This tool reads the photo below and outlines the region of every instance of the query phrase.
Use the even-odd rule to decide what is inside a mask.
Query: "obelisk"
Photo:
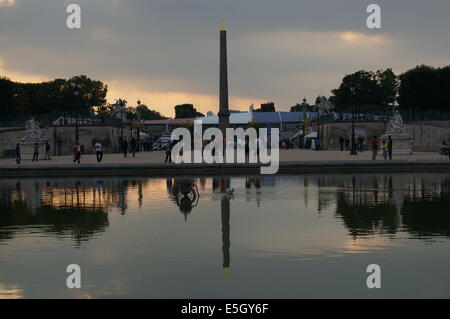
[[[224,137],[226,133],[226,129],[229,125],[229,117],[230,113],[229,111],[228,88],[227,61],[227,49],[226,38],[227,36],[226,31],[226,27],[222,19],[220,31],[220,68],[219,85],[220,89],[219,96],[219,111],[218,115],[219,119],[219,127]]]

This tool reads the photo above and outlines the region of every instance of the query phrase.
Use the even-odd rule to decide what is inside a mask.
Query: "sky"
[[[111,102],[118,98],[125,98],[133,107],[138,99],[143,103],[167,116],[173,116],[175,104],[192,103],[200,112],[218,111],[219,31],[220,22],[223,18],[228,28],[228,52],[230,107],[237,110],[248,110],[249,105],[273,100],[277,109],[286,111],[305,97],[312,103],[319,94],[329,96],[332,89],[337,88],[344,76],[362,69],[371,70],[392,68],[397,74],[423,63],[439,67],[450,65],[450,0],[232,0],[0,0],[0,75],[15,81],[36,82],[83,74],[107,84],[109,88],[107,99]],[[71,2],[81,6],[81,29],[68,29],[66,8]],[[376,2],[381,8],[381,29],[368,29],[366,6]]]

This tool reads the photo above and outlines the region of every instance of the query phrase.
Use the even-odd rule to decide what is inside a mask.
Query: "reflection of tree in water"
[[[167,178],[166,181],[167,186],[167,190],[169,194],[169,198],[178,206],[180,211],[185,217],[187,220],[187,216],[198,203],[200,195],[197,187],[195,183],[194,179],[188,178]]]
[[[343,192],[337,193],[336,214],[341,217],[344,224],[349,230],[353,238],[376,233],[382,233],[395,234],[399,224],[399,219],[394,206],[388,203],[381,203],[373,205],[366,205],[359,203],[355,203],[345,197]]]
[[[412,176],[403,176],[402,178],[388,177],[371,179],[363,178],[351,181],[353,186],[337,193],[336,214],[340,216],[353,237],[375,234],[395,234],[400,228],[420,237],[437,235],[450,237],[450,216],[448,207],[450,206],[450,179],[439,176],[426,176],[422,177]]]
[[[436,235],[450,237],[450,178],[442,178],[441,182],[430,186],[422,183],[419,191],[411,192],[405,199],[402,210],[402,222],[405,228],[411,233],[419,237],[436,236]]]
[[[133,180],[129,181],[119,178],[106,178],[100,180],[96,178],[84,178],[79,180],[67,179],[54,179],[50,180],[40,179],[22,179],[18,180],[4,179],[0,185],[0,239],[12,239],[14,234],[30,227],[38,226],[38,231],[63,237],[67,236],[73,238],[78,244],[91,238],[97,233],[103,232],[109,225],[107,212],[112,207],[118,207],[123,213],[127,208],[127,194],[129,188],[136,188],[136,193],[142,194],[141,180]]]
[[[59,237],[70,236],[74,241],[76,245],[80,247],[81,243],[88,240],[98,233],[104,232],[109,225],[108,214],[100,209],[89,209],[77,207],[71,208],[56,208],[51,206],[45,205],[38,207],[34,214],[28,208],[25,202],[21,201],[4,201],[3,198],[0,202],[0,240],[8,239],[12,239],[14,234],[19,232],[26,227],[34,227],[39,226],[39,231],[48,234],[55,235]]]

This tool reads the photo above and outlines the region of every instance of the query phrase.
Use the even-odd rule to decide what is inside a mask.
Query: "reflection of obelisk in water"
[[[229,125],[229,117],[230,113],[229,111],[228,88],[227,61],[227,40],[226,27],[223,21],[221,22],[220,39],[220,76],[219,83],[220,89],[219,96],[219,111],[218,115],[219,119],[219,127],[225,137],[226,129]]]
[[[230,266],[230,199],[223,196],[221,203],[221,208],[222,230],[222,240],[223,246],[222,244],[223,258],[223,268],[225,273],[227,273]]]
[[[221,184],[222,197],[221,202],[221,210],[222,232],[222,244],[223,260],[223,264],[224,274],[228,275],[230,264],[230,197],[224,194],[228,185],[230,185],[230,177],[224,177]]]

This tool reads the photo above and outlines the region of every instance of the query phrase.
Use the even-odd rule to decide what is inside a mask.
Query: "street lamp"
[[[127,102],[126,100],[123,100],[119,98],[117,102],[118,105],[120,109],[120,140],[122,143],[123,139],[123,109]]]
[[[136,109],[136,113],[137,127],[137,139],[138,153],[140,150],[140,131],[141,115],[138,109]],[[141,104],[141,102],[139,99],[137,102],[137,106],[138,108]]]
[[[79,141],[79,132],[78,121],[79,105],[80,107],[79,103],[76,104],[78,104],[76,107],[76,115],[75,132],[75,142],[78,143]],[[73,92],[75,97],[78,98],[79,95],[80,97],[81,91],[81,90],[78,85],[75,85],[73,88]],[[80,101],[76,101],[78,102]]]
[[[356,147],[355,134],[355,103],[356,102],[352,101],[352,129],[351,146],[351,150],[350,155],[357,155]],[[351,87],[350,89],[352,97],[354,97],[355,99],[353,100],[356,100],[356,88],[355,87]]]

